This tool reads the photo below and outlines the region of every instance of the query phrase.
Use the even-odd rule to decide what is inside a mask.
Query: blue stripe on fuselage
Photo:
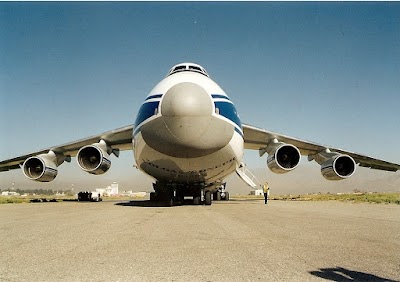
[[[236,124],[239,128],[242,128],[241,122],[237,114],[236,108],[235,107],[231,102],[217,101],[218,102],[213,102],[215,103],[215,107],[219,109],[219,114],[230,120]]]
[[[240,119],[237,113],[237,111],[234,105],[228,96],[220,94],[213,94],[211,95],[214,101],[215,107],[218,108],[218,114],[232,121],[235,125],[236,123],[235,131],[238,132],[243,138],[243,131]]]
[[[160,98],[164,95],[162,94],[157,94],[149,96],[144,100],[148,101],[147,100]]]
[[[213,99],[218,99],[216,98],[230,100],[228,96],[223,95],[219,94],[213,94],[211,95]]]
[[[236,127],[234,129],[243,139],[244,137],[244,135],[242,131]]]
[[[151,117],[156,114],[156,108],[157,110],[160,102],[161,101],[155,101],[153,102],[147,102],[143,103],[139,110],[135,123],[135,128],[147,119]]]

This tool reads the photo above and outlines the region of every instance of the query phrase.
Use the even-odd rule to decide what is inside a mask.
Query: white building
[[[96,193],[99,193],[101,197],[102,196],[114,196],[119,194],[119,190],[118,183],[114,182],[111,185],[106,188],[96,188]]]
[[[108,195],[118,195],[119,193],[118,183],[114,182],[111,185],[106,188],[106,191]]]
[[[0,195],[5,196],[20,196],[20,194],[16,192],[10,191],[5,191]]]
[[[254,190],[254,195],[257,196],[263,196],[264,195],[263,190],[264,189],[256,189],[258,190]]]

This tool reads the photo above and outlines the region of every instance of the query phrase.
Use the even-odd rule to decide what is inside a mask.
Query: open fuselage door
[[[247,167],[245,163],[241,162],[239,166],[237,167],[236,172],[239,177],[249,186],[253,189],[256,189],[257,186],[261,186],[260,182],[258,180],[255,176]]]

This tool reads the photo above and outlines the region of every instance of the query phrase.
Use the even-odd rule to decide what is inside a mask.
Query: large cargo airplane
[[[246,174],[242,160],[244,149],[258,150],[260,155],[268,154],[267,163],[270,170],[276,173],[286,173],[296,168],[300,161],[301,155],[307,156],[309,161],[314,161],[321,165],[321,173],[327,180],[340,180],[348,178],[354,174],[357,165],[387,171],[396,171],[400,169],[400,165],[359,154],[310,142],[272,132],[242,123],[233,102],[221,88],[210,77],[202,66],[191,63],[183,63],[172,67],[166,78],[157,84],[145,99],[139,110],[134,124],[63,145],[50,147],[39,151],[0,162],[0,171],[21,168],[25,176],[32,180],[43,182],[52,181],[57,175],[57,168],[65,161],[69,162],[75,156],[81,169],[91,174],[104,174],[111,166],[111,155],[119,156],[119,150],[133,150],[137,167],[154,178],[153,191],[150,195],[151,201],[162,201],[170,205],[181,202],[185,196],[192,197],[195,204],[211,205],[212,200],[228,199],[229,195],[225,188],[224,178],[236,171],[245,182],[254,187],[254,182]]]

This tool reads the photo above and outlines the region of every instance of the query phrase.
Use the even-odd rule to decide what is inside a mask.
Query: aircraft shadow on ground
[[[149,200],[134,200],[127,202],[122,202],[114,204],[120,206],[135,207],[169,207],[167,203],[163,202],[153,202]],[[175,206],[189,205],[193,205],[193,200],[186,200],[182,203],[174,205]]]
[[[317,271],[310,271],[309,273],[317,277],[332,281],[360,281],[390,282],[400,282],[400,281],[383,278],[375,275],[351,270],[345,268],[339,267],[334,268],[322,268]]]
[[[120,206],[143,207],[169,207],[167,203],[163,202],[152,202],[149,200],[131,200],[133,201],[125,202],[121,202],[114,204]],[[178,203],[173,206],[190,206],[194,205],[192,199],[185,199],[184,202]],[[242,201],[247,201],[247,199],[245,200],[241,200],[231,199],[230,198],[229,203],[234,204],[232,203],[238,204]],[[224,201],[216,201],[219,202],[226,202]],[[251,198],[250,201],[254,201]],[[259,201],[258,198],[257,201]]]

